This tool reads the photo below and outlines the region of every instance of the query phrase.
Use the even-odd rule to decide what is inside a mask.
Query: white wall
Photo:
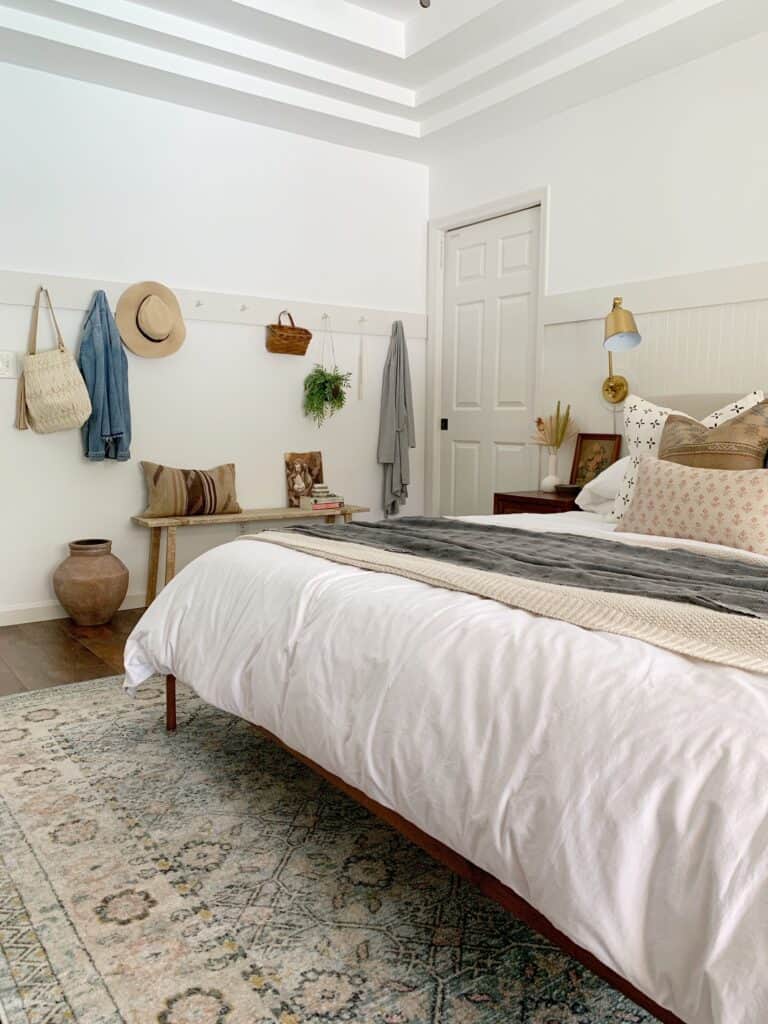
[[[760,130],[768,105],[768,35],[761,35],[584,105],[479,148],[472,148],[431,166],[431,216],[440,217],[544,186],[550,187],[547,294],[604,288],[606,313],[621,281],[627,308],[633,308],[631,281],[659,280],[660,296],[667,278],[768,260],[768,132]],[[767,385],[768,361],[756,366],[752,337],[757,319],[726,305],[707,313],[639,318],[648,336],[642,349],[616,356],[616,371],[627,376],[632,388],[658,394],[742,392]],[[535,415],[549,413],[558,399],[572,403],[580,431],[613,432],[621,427],[620,411],[601,400],[600,387],[608,368],[602,346],[602,323],[593,319],[590,323],[562,324],[545,329],[540,360]],[[558,473],[568,479],[573,444],[562,451]],[[676,308],[667,304],[653,306],[651,298],[646,310]]]
[[[548,291],[555,293],[763,261],[768,255],[768,133],[762,129],[768,107],[768,35],[761,35],[584,105],[482,147],[469,147],[451,159],[438,161],[431,169],[431,215],[443,216],[501,197],[548,185],[551,189]]]
[[[152,100],[0,64],[0,94],[14,100],[0,105],[0,268],[14,270],[121,281],[157,279],[182,287],[423,313],[427,170],[422,166],[344,148]],[[368,339],[363,400],[359,399],[357,379],[347,408],[319,431],[300,413],[301,385],[318,345],[305,360],[268,354],[260,327],[190,322],[187,342],[177,355],[161,361],[129,357],[134,432],[133,459],[126,464],[94,464],[82,459],[78,433],[43,436],[12,430],[16,382],[0,380],[0,466],[3,550],[0,554],[0,622],[55,614],[49,575],[74,537],[107,536],[131,571],[130,594],[135,604],[145,587],[147,533],[127,522],[145,503],[139,459],[205,468],[226,460],[237,463],[240,503],[252,507],[284,504],[282,452],[318,447],[324,452],[328,481],[351,501],[381,510],[380,473],[375,461],[380,381],[387,339]],[[423,508],[424,340],[411,338],[410,347],[420,431],[410,512]],[[30,308],[0,304],[0,349],[24,350]],[[234,528],[180,531],[179,552],[181,564],[214,542],[234,536]],[[335,339],[340,366],[357,372],[359,340],[347,335]],[[61,320],[67,343],[75,347],[83,314],[63,310]]]

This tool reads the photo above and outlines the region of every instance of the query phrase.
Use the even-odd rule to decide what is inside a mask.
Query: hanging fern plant
[[[351,373],[341,373],[335,364],[332,370],[327,370],[318,363],[304,380],[304,414],[313,418],[319,428],[326,419],[345,406],[347,392],[350,387]]]

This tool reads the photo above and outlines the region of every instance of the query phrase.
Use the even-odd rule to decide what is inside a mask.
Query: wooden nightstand
[[[575,496],[559,494],[554,492],[532,491],[530,492],[503,492],[494,494],[494,514],[535,513],[541,514],[566,512],[576,510]]]

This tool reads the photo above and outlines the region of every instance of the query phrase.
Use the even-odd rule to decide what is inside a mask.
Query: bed
[[[182,571],[145,613],[126,646],[126,685],[132,689],[154,674],[168,675],[171,712],[174,677],[191,686],[204,700],[258,726],[605,976],[665,1020],[699,1024],[755,1024],[768,1018],[768,798],[768,676],[699,660],[635,639],[571,624],[386,573],[370,572],[278,546],[241,540],[209,552]],[[472,522],[611,539],[614,525],[588,512],[543,516],[472,517]]]

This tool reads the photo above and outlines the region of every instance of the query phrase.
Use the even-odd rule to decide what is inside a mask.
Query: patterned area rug
[[[169,738],[163,730],[163,689],[154,683],[130,701],[116,678],[5,698],[0,703],[0,1003],[8,1024],[329,1024],[646,1024],[650,1017],[413,846],[241,721],[208,707],[182,687],[179,695],[180,731]]]

